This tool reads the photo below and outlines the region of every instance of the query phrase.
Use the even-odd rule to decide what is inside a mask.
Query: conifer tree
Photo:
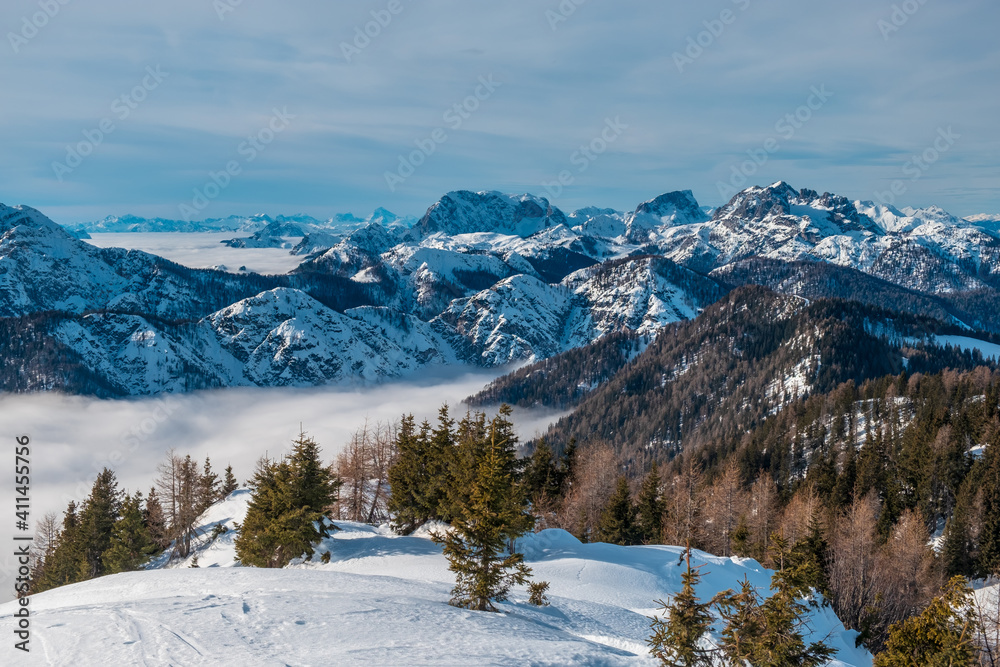
[[[943,557],[945,573],[951,576],[967,576],[973,574],[972,546],[967,518],[968,508],[964,499],[960,498],[954,509],[952,516],[946,522],[944,533]]]
[[[390,495],[388,506],[394,529],[402,534],[408,534],[428,521],[438,519],[443,492],[440,486],[445,463],[437,460],[439,453],[443,459],[447,452],[439,450],[432,441],[430,425],[425,421],[417,431],[413,415],[409,415],[402,418],[396,437],[396,449],[398,453],[388,472]],[[443,441],[445,433],[439,428],[438,434]],[[446,408],[443,416],[447,418]]]
[[[931,667],[972,667],[977,664],[975,648],[975,630],[977,619],[972,600],[972,592],[963,577],[954,577],[949,582],[940,596],[934,599],[924,612],[894,624],[891,628],[885,650],[876,656],[873,667],[910,667],[916,665]]]
[[[36,593],[79,581],[83,562],[83,554],[78,534],[79,530],[79,518],[77,512],[77,506],[74,501],[70,501],[64,514],[61,531],[51,553],[45,560],[46,566],[40,576],[33,580],[31,593]]]
[[[98,474],[90,494],[84,503],[79,517],[78,538],[82,553],[82,560],[80,564],[80,581],[100,576],[106,572],[102,557],[111,545],[113,528],[120,515],[121,503],[121,494],[118,489],[115,473],[107,468]]]
[[[820,512],[817,508],[810,518],[806,535],[792,546],[791,552],[789,577],[795,587],[806,595],[811,587],[827,597],[831,596],[827,568],[829,546],[823,534]]]
[[[36,524],[35,536],[29,549],[30,553],[30,578],[28,591],[18,591],[18,598],[30,592],[45,575],[45,570],[59,542],[60,532],[58,516],[55,512],[48,512]]]
[[[620,476],[614,493],[608,501],[601,514],[597,529],[596,540],[613,544],[628,545],[634,544],[636,540],[636,509],[632,503],[627,478],[624,476]]]
[[[732,536],[732,550],[733,554],[742,558],[750,557],[750,530],[744,515],[741,515]]]
[[[526,466],[523,482],[527,495],[533,504],[537,504],[544,499],[552,500],[558,497],[561,484],[561,476],[558,464],[551,448],[542,437],[536,447]]]
[[[102,555],[105,572],[109,574],[137,570],[158,550],[143,519],[142,494],[138,492],[134,495],[125,497],[121,504],[121,516],[113,526],[111,545]]]
[[[575,438],[571,438],[560,459],[560,484],[559,495],[561,498],[565,497],[573,480],[573,476],[577,466],[578,447]]]
[[[657,464],[654,462],[649,472],[643,481],[638,499],[637,518],[637,530],[639,539],[646,544],[654,544],[661,542],[663,518],[666,508],[666,503],[662,495],[660,487],[661,480]]]
[[[461,512],[461,508],[468,504],[472,486],[485,448],[487,430],[486,415],[477,412],[474,416],[470,411],[457,425],[452,434],[452,445],[434,446],[441,456],[447,467],[443,494],[438,502],[437,517],[448,523]],[[432,486],[436,487],[440,483],[432,480]]]
[[[826,663],[836,652],[823,641],[805,644],[804,637],[806,606],[797,600],[794,588],[787,579],[776,573],[772,578],[773,595],[762,602],[754,586],[745,578],[741,585],[740,593],[720,596],[719,605],[721,615],[726,622],[720,645],[725,655],[737,664],[749,664],[755,667],[817,667]]]
[[[304,555],[309,558],[313,553],[313,544],[328,535],[327,523],[330,508],[336,500],[339,483],[327,467],[321,463],[319,446],[313,439],[302,434],[294,443],[292,452],[279,463],[264,459],[260,460],[251,483],[252,494],[247,513],[235,543],[237,556],[244,565],[275,568],[282,567],[294,558]]]
[[[164,512],[157,493],[155,487],[152,487],[146,499],[145,508],[143,514],[143,519],[151,540],[159,552],[168,547],[170,543]]]
[[[978,563],[979,573],[986,575],[991,575],[1000,571],[1000,440],[987,447],[984,461],[985,471],[981,484],[983,509],[982,514],[983,520],[979,538],[979,554]]]
[[[482,611],[497,611],[494,602],[506,600],[511,586],[527,584],[531,571],[524,563],[522,553],[507,553],[504,546],[530,528],[532,519],[524,490],[516,478],[517,459],[511,438],[510,425],[505,416],[509,411],[502,410],[500,414],[491,422],[468,496],[458,508],[449,532],[433,535],[435,542],[443,545],[449,568],[457,576],[450,603],[455,606]]]
[[[388,476],[390,487],[388,506],[394,529],[403,534],[408,534],[428,519],[420,498],[420,489],[426,475],[423,463],[422,440],[417,432],[413,415],[403,415],[396,436],[397,457],[389,469]]]
[[[205,458],[202,474],[199,476],[197,484],[197,507],[196,511],[199,516],[202,513],[219,499],[219,487],[220,483],[217,475],[212,469],[209,456]]]
[[[670,602],[657,601],[663,608],[665,618],[654,616],[651,625],[653,633],[647,641],[651,653],[664,665],[675,667],[711,667],[718,650],[705,648],[701,641],[704,636],[712,628],[713,618],[710,609],[714,600],[703,604],[696,595],[696,587],[702,578],[698,568],[692,568],[690,562],[690,549],[685,551],[686,569],[682,577],[682,588]]]
[[[231,465],[227,465],[219,494],[220,499],[225,499],[236,490],[239,488],[239,484],[235,476]]]

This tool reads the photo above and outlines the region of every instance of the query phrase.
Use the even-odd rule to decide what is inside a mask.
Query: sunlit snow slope
[[[551,607],[528,606],[526,591],[517,589],[498,614],[462,610],[447,605],[452,579],[439,548],[424,535],[398,538],[385,529],[344,522],[336,536],[322,543],[313,560],[278,571],[238,567],[234,561],[232,524],[242,519],[249,492],[239,491],[201,517],[204,536],[198,548],[199,569],[189,568],[190,560],[161,569],[110,576],[33,596],[33,653],[15,664],[90,665],[462,665],[655,665],[644,644],[655,599],[666,599],[681,586],[680,547],[621,547],[603,544],[582,544],[564,531],[547,529],[520,542],[537,579],[550,581]],[[753,560],[725,559],[694,552],[693,564],[706,566],[699,593],[704,599],[747,576],[765,591],[771,574]],[[855,633],[845,631],[828,608],[813,612],[814,639],[826,636],[839,651],[835,665],[871,665],[870,655],[854,647]],[[0,635],[11,636],[12,602],[0,607]],[[222,522],[230,531],[211,541],[212,528]],[[324,551],[332,553],[329,565],[318,562]]]

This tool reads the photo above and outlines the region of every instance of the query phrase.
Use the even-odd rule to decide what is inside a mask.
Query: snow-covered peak
[[[565,214],[543,198],[528,194],[506,194],[494,191],[485,192],[455,191],[447,194],[429,208],[425,215],[414,227],[415,233],[420,239],[436,232],[444,232],[451,235],[475,232],[493,232],[528,237],[546,228],[561,224],[569,224]]]
[[[704,222],[708,219],[704,212],[695,198],[691,190],[685,190],[665,193],[651,200],[641,203],[632,214],[632,220],[651,219],[662,225],[668,226],[690,224]]]

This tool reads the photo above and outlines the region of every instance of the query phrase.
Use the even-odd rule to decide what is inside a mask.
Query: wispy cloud
[[[573,147],[590,138],[595,117],[628,117],[630,132],[562,194],[560,204],[568,208],[592,203],[626,208],[668,189],[692,188],[705,204],[718,204],[715,184],[736,155],[766,137],[775,119],[819,81],[838,94],[784,155],[763,167],[757,177],[865,197],[885,166],[877,145],[901,151],[922,149],[927,133],[944,124],[963,128],[966,141],[936,167],[936,177],[917,184],[906,194],[917,204],[936,202],[961,214],[1000,210],[996,191],[961,197],[952,194],[987,169],[997,178],[1000,48],[994,37],[1000,5],[970,0],[926,3],[886,40],[878,23],[893,12],[892,5],[858,0],[804,7],[789,0],[698,3],[584,3],[553,30],[546,11],[559,11],[557,1],[519,0],[493,5],[452,0],[400,1],[405,8],[349,63],[341,50],[386,2],[336,3],[309,0],[288,4],[242,2],[220,20],[211,2],[184,0],[162,5],[96,0],[66,4],[26,45],[0,45],[0,80],[8,97],[0,113],[0,171],[6,203],[29,203],[67,222],[112,213],[175,214],[178,201],[184,201],[275,106],[295,109],[298,117],[283,137],[212,204],[219,214],[300,210],[320,216],[343,210],[370,211],[379,205],[418,215],[446,190],[457,188],[492,188],[540,192],[540,181],[559,171]],[[391,194],[385,187],[384,167],[440,123],[441,109],[468,94],[466,87],[484,72],[492,72],[505,86],[427,165]],[[109,106],[152,62],[172,75],[65,183],[54,178],[51,164],[65,156],[65,147],[110,113]],[[729,8],[739,14],[685,72],[678,72],[673,56]],[[32,0],[15,0],[0,8],[0,29],[16,33],[38,5]]]

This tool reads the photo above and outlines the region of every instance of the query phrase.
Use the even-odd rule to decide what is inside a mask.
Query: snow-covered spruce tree
[[[274,568],[283,567],[292,559],[302,555],[311,556],[313,552],[312,544],[329,535],[326,526],[329,509],[336,499],[339,482],[320,460],[318,443],[303,434],[295,442],[292,452],[280,463],[261,458],[251,484],[252,494],[247,513],[235,542],[237,558],[245,565]]]
[[[137,570],[160,550],[155,543],[143,518],[142,501],[142,494],[138,492],[132,496],[126,496],[121,505],[121,516],[113,526],[111,545],[102,555],[102,560],[108,574]]]
[[[497,611],[494,602],[506,600],[511,586],[527,584],[531,571],[524,563],[523,554],[507,552],[506,545],[531,528],[532,520],[526,495],[517,478],[517,459],[512,439],[512,426],[508,419],[510,408],[504,405],[491,423],[480,446],[481,452],[467,494],[463,494],[457,506],[450,531],[433,535],[435,542],[443,545],[449,568],[457,576],[450,603],[455,606],[482,611]]]
[[[718,653],[717,649],[705,648],[700,641],[711,628],[714,619],[710,610],[714,601],[701,602],[694,591],[702,576],[697,569],[690,566],[690,550],[686,554],[686,570],[682,577],[682,590],[669,602],[657,601],[663,608],[665,618],[654,616],[651,625],[653,633],[647,641],[651,653],[664,665],[672,667],[709,667]]]

